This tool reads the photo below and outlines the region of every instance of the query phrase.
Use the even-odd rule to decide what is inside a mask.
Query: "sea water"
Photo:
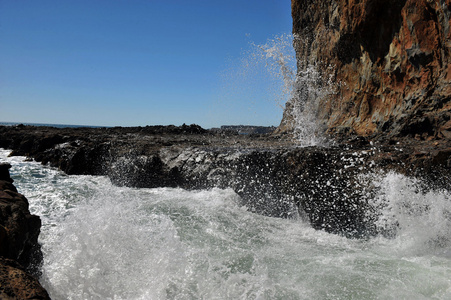
[[[372,181],[379,191],[372,201],[381,211],[380,226],[396,226],[397,230],[391,238],[377,236],[365,239],[351,239],[313,229],[299,218],[287,219],[271,218],[252,213],[239,205],[238,196],[231,189],[217,189],[190,191],[172,188],[140,189],[113,186],[106,176],[69,176],[57,170],[32,162],[25,162],[23,157],[7,157],[10,151],[0,150],[0,160],[12,163],[11,174],[19,191],[29,199],[31,212],[42,217],[42,227],[39,240],[44,254],[41,282],[53,299],[451,299],[451,196],[449,191],[438,190],[420,191],[415,181],[395,173],[374,175]]]

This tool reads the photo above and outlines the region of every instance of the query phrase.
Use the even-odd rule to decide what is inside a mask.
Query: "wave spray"
[[[275,104],[281,109],[285,109],[283,120],[279,127],[279,132],[290,131],[301,147],[328,144],[323,134],[323,129],[317,117],[318,106],[321,99],[331,93],[333,84],[329,80],[325,83],[320,73],[315,65],[309,65],[296,72],[296,57],[293,45],[293,34],[283,34],[270,39],[264,44],[250,43],[250,49],[244,52],[238,66],[227,71],[224,78],[228,84],[227,88],[228,92],[232,91],[234,97],[239,99],[250,98],[256,103],[263,104],[261,100],[266,99]]]
[[[380,211],[378,226],[395,230],[393,237],[379,236],[367,239],[351,239],[314,229],[307,223],[294,219],[271,218],[252,213],[240,206],[238,196],[230,189],[217,189],[193,191],[166,188],[140,189],[113,186],[107,177],[68,175],[34,162],[24,162],[24,157],[8,157],[10,151],[0,150],[0,159],[12,163],[11,174],[21,192],[29,199],[31,212],[41,216],[43,226],[40,237],[44,256],[43,275],[41,281],[53,299],[132,299],[388,299],[451,299],[450,219],[451,199],[448,191],[433,190],[421,191],[417,182],[397,173],[375,174],[373,181],[376,196],[368,200]]]

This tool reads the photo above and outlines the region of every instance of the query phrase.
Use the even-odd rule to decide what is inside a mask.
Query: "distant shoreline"
[[[15,122],[0,122],[0,126],[13,126],[22,125],[31,126],[44,127],[65,128],[109,128],[112,126],[104,126],[84,125],[80,125],[64,124],[60,124],[40,123],[35,123]]]
[[[274,126],[245,125],[221,125],[223,126],[210,128],[209,130],[218,132],[219,131],[226,131],[235,132],[239,134],[266,134],[271,133],[278,127]],[[83,125],[62,124],[40,123],[34,123],[12,122],[0,122],[0,126],[16,126],[20,125],[29,126],[43,127],[64,128],[112,128],[117,127],[128,128],[126,127],[132,128],[141,127],[143,126],[105,126]],[[170,125],[155,125],[165,127]]]

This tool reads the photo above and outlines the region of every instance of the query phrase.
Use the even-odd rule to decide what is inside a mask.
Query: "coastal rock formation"
[[[205,131],[188,132],[165,130],[161,128],[144,127],[126,128],[69,128],[61,129],[45,127],[20,126],[16,127],[0,127],[0,147],[13,149],[12,154],[26,155],[51,166],[59,168],[69,174],[107,175],[115,185],[135,187],[180,187],[186,189],[231,188],[240,196],[242,203],[248,210],[268,216],[289,217],[298,213],[303,216],[316,228],[353,237],[379,234],[373,223],[378,213],[373,214],[367,200],[376,192],[365,180],[365,176],[378,172],[396,171],[406,175],[419,177],[433,187],[448,188],[451,175],[451,144],[446,140],[432,142],[400,139],[394,139],[384,142],[355,137],[329,147],[311,147],[299,148],[295,142],[270,135],[240,135],[229,132]]]
[[[34,299],[45,300],[50,298],[47,292],[34,277],[29,274],[23,267],[14,260],[4,258],[0,256],[0,299]]]
[[[9,174],[8,169],[12,166],[8,164],[0,164],[0,299],[50,299],[47,293],[38,282],[31,274],[38,275],[42,256],[38,242],[38,237],[40,230],[41,222],[39,216],[31,215],[28,209],[28,200],[22,195],[18,193]]]
[[[431,188],[436,187],[448,189],[451,176],[451,72],[450,28],[451,0],[362,0],[358,1],[326,0],[292,0],[293,29],[299,76],[295,88],[293,100],[287,104],[278,133],[302,126],[296,118],[300,109],[313,110],[335,140],[327,148],[319,147],[299,148],[296,142],[289,139],[289,135],[242,135],[230,130],[205,130],[196,125],[170,126],[152,126],[128,128],[56,128],[21,126],[0,128],[0,147],[13,149],[13,155],[24,155],[58,168],[69,174],[107,175],[114,184],[136,187],[177,187],[195,189],[216,187],[231,188],[241,197],[243,203],[249,210],[269,216],[288,217],[297,211],[316,228],[349,236],[365,236],[379,233],[373,224],[377,214],[367,202],[378,191],[364,180],[372,174],[394,171],[419,178]]]
[[[329,133],[337,134],[369,136],[379,135],[388,136],[408,136],[419,139],[451,139],[451,0],[369,0],[353,1],[331,0],[292,0],[293,33],[299,74],[312,67],[320,72],[315,83],[319,89],[328,86],[329,91],[320,101],[317,112],[319,119],[326,124]],[[281,126],[286,130],[293,126],[293,119],[299,106],[288,103]],[[298,92],[293,101],[315,101]]]

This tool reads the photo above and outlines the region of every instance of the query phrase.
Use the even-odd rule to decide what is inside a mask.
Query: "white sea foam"
[[[383,176],[379,175],[374,178],[373,183],[378,190],[378,194],[369,201],[379,211],[379,216],[376,224],[380,230],[387,230],[392,232],[396,236],[395,240],[397,250],[410,255],[436,255],[445,256],[451,259],[451,192],[448,190],[425,190],[424,183],[393,172],[389,172]]]
[[[381,210],[381,225],[396,224],[397,230],[393,238],[377,237],[365,240],[355,240],[315,230],[301,221],[270,218],[251,213],[239,205],[238,197],[233,191],[217,189],[196,191],[164,188],[154,189],[137,189],[114,187],[106,177],[78,176],[67,176],[58,171],[28,162],[19,157],[5,158],[6,151],[0,151],[1,159],[13,162],[12,172],[17,188],[29,198],[31,212],[41,214],[43,225],[40,241],[44,252],[43,276],[41,280],[54,299],[447,299],[451,296],[451,259],[449,255],[449,192],[437,190],[420,191],[418,182],[396,173],[374,175],[372,180],[378,192],[373,201]]]

